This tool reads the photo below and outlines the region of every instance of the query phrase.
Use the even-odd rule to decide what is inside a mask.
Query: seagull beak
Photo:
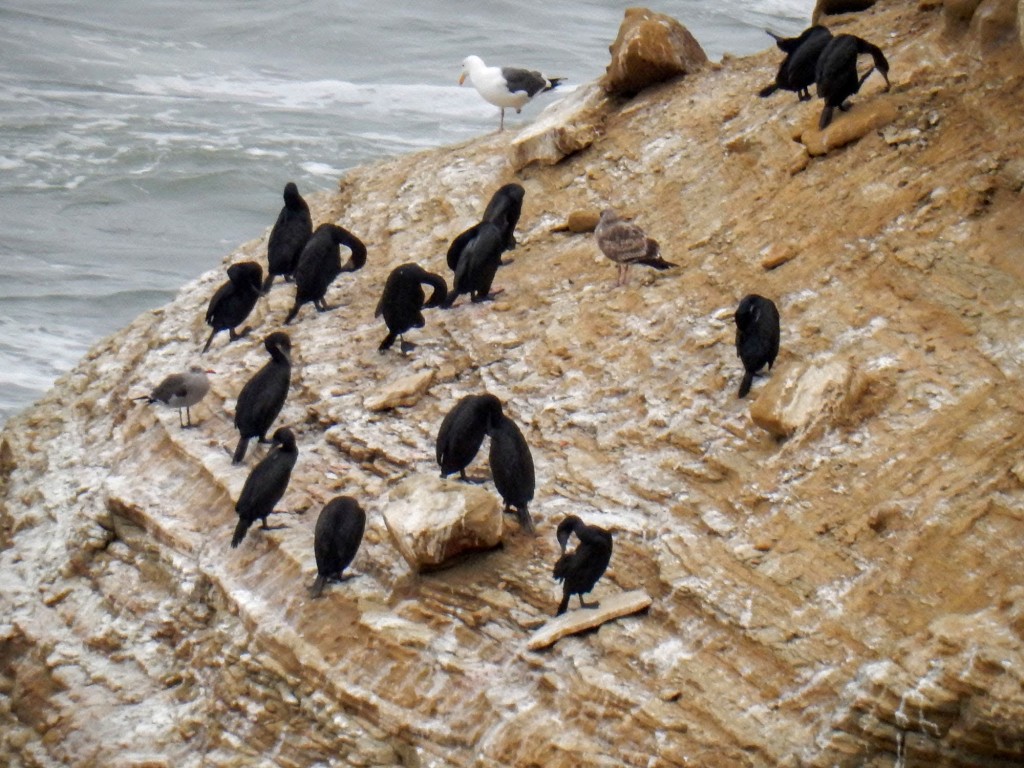
[[[461,87],[464,83],[467,76],[467,75],[465,71],[463,71],[460,76],[458,82]]]

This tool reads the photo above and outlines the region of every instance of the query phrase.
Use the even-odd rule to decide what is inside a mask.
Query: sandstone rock
[[[819,24],[822,16],[835,15],[864,11],[870,8],[875,4],[876,0],[817,0],[811,19],[811,24]]]
[[[640,589],[600,599],[599,607],[592,609],[584,608],[575,611],[571,610],[560,616],[554,618],[534,633],[526,646],[531,650],[539,650],[549,646],[566,636],[579,633],[599,626],[609,621],[645,610],[652,604],[652,598]]]
[[[704,68],[708,62],[707,56],[693,35],[680,23],[671,17],[642,8],[628,8],[616,39],[610,48],[612,58],[602,82],[604,89],[611,94],[634,95],[649,86],[679,75],[692,73]]]
[[[833,360],[822,364],[808,364],[789,366],[783,371],[776,371],[752,405],[750,412],[751,418],[755,424],[778,437],[788,437],[810,424],[846,398],[852,387],[853,371],[849,363],[841,360]]]
[[[600,134],[609,106],[608,97],[595,81],[577,89],[546,108],[534,122],[517,135],[511,144],[510,162],[514,170],[519,170],[533,163],[554,164],[566,157],[590,146]]]
[[[855,141],[873,131],[881,129],[896,119],[898,113],[895,101],[877,95],[855,104],[846,112],[835,111],[832,123],[821,132],[817,127],[817,112],[814,124],[805,129],[799,139],[807,148],[807,152],[812,156],[821,156]]]
[[[568,216],[565,223],[553,228],[552,231],[561,232],[569,232],[577,234],[593,232],[596,228],[600,215],[599,211],[573,211]]]
[[[982,0],[971,18],[971,32],[980,47],[982,54],[990,54],[1010,42],[1018,49],[1018,53],[1022,53],[1019,49],[1018,0]]]
[[[390,491],[384,513],[384,520],[392,539],[402,556],[415,571],[435,570],[460,554],[494,548],[501,540],[503,525],[502,507],[497,497],[481,488],[428,475],[416,475],[406,479]]]
[[[982,0],[944,0],[943,7],[943,16],[947,24],[947,29],[950,24],[963,25],[969,23]]]
[[[776,243],[768,247],[764,253],[761,262],[762,269],[770,270],[782,265],[795,258],[798,254],[797,250],[791,246]]]
[[[367,395],[364,401],[364,406],[371,411],[382,411],[400,407],[408,407],[416,404],[433,382],[435,374],[433,370],[427,370],[403,377],[387,385],[380,391]]]

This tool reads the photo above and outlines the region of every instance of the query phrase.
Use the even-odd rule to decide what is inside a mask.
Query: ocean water
[[[494,130],[498,114],[469,87],[457,87],[462,58],[474,52],[491,64],[529,66],[580,84],[602,75],[624,9],[633,3],[521,0],[431,0],[367,3],[296,0],[288,4],[263,0],[0,0],[0,423],[36,399],[96,341],[173,296],[182,283],[215,266],[236,246],[259,235],[276,220],[285,181],[295,180],[303,194],[334,189],[343,170],[379,157],[456,142]],[[804,28],[814,0],[668,0],[649,6],[684,22],[712,58],[761,50],[771,44],[763,29],[792,34]],[[527,122],[555,97],[543,96],[507,121],[512,128]]]

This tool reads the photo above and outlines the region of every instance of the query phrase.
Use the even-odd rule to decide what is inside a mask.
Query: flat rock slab
[[[652,604],[652,598],[641,590],[635,590],[602,599],[598,608],[594,609],[583,608],[568,612],[551,620],[538,630],[529,640],[528,645],[529,650],[539,650],[552,645],[560,639],[566,636],[579,633],[599,626],[609,621],[645,610]]]
[[[399,407],[410,407],[416,404],[433,382],[435,373],[432,369],[406,376],[388,384],[380,391],[369,395],[364,398],[364,406],[371,411],[381,411],[393,409]]]

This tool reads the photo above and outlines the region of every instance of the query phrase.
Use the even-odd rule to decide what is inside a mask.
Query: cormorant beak
[[[558,531],[557,536],[558,542],[560,546],[562,554],[564,554],[566,550],[569,537],[570,537],[571,533],[570,531]]]
[[[460,76],[458,82],[461,87],[464,83],[467,76],[467,72],[463,71]]]

